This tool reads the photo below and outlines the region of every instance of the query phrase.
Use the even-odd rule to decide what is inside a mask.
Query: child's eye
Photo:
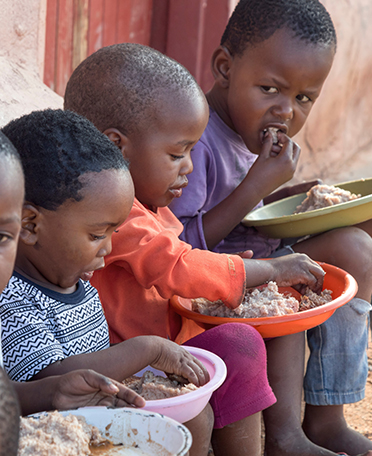
[[[3,234],[0,233],[0,244],[3,243],[4,243],[10,239],[10,236]]]
[[[105,239],[106,236],[105,235],[101,235],[101,236],[91,234],[91,236],[94,241],[99,240]]]
[[[184,158],[184,155],[175,155],[171,154],[171,158],[174,160],[179,160]]]
[[[307,96],[303,94],[298,94],[296,98],[298,98],[296,99],[302,103],[306,103],[312,100]]]
[[[273,94],[278,93],[278,89],[276,87],[268,86],[261,86],[261,89],[266,93],[268,93]]]

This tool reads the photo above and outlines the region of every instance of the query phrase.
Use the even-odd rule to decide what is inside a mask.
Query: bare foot
[[[343,406],[308,406],[307,404],[303,424],[303,429],[308,438],[315,444],[337,453],[345,453],[350,456],[360,455],[367,456],[372,456],[372,441],[348,426],[343,415]]]
[[[295,432],[295,435],[286,435],[274,440],[274,439],[265,438],[265,456],[336,456],[337,453],[335,453],[325,448],[320,447],[309,440],[302,431],[298,432]]]

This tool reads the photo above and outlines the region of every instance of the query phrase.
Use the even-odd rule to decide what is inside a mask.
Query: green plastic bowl
[[[257,209],[248,214],[241,222],[247,226],[253,226],[259,231],[273,238],[285,238],[298,237],[320,233],[333,229],[357,224],[363,222],[372,218],[372,178],[351,181],[334,185],[350,192],[363,195],[361,198],[332,206],[297,214],[293,214],[296,208],[306,197],[306,192],[277,201]]]

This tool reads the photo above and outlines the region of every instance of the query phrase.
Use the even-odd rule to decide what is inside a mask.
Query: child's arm
[[[259,285],[269,281],[275,281],[280,286],[291,286],[296,288],[301,292],[304,287],[309,286],[314,292],[321,292],[325,271],[314,261],[304,254],[293,254],[277,258],[264,260],[244,260],[246,273],[246,286],[250,287]]]
[[[272,138],[271,133],[266,136],[263,142],[262,151],[244,179],[235,189],[230,195],[203,215],[203,228],[205,240],[209,249],[212,249],[234,229],[244,217],[248,213],[262,200],[283,184],[292,178],[296,168],[300,153],[300,147],[287,136],[278,131],[278,138],[282,146],[281,150],[278,154],[272,151]]]
[[[179,375],[185,377],[191,382],[198,386],[205,384],[209,379],[208,372],[201,362],[182,347],[175,343],[157,336],[140,336],[128,340],[104,350],[92,353],[78,355],[69,357],[48,366],[32,378],[39,379],[55,375],[60,375],[78,369],[92,369],[100,373],[116,380],[121,381],[139,371],[148,365],[165,372]]]
[[[22,416],[41,411],[54,409],[61,410],[65,410],[88,406],[95,406],[99,405],[104,406],[127,407],[131,405],[142,408],[145,404],[145,400],[132,390],[120,383],[106,377],[91,370],[77,370],[61,376],[55,376],[29,382],[12,382],[18,396],[19,402],[21,406]]]

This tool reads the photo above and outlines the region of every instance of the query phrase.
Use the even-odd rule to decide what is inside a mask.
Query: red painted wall
[[[152,46],[183,64],[196,78],[203,90],[207,90],[213,81],[209,68],[210,57],[214,48],[219,44],[219,40],[229,17],[231,4],[235,0],[47,0],[46,42],[44,74],[44,82],[60,95],[64,94],[66,84],[74,68],[87,56],[104,46],[121,42],[135,42]]]

